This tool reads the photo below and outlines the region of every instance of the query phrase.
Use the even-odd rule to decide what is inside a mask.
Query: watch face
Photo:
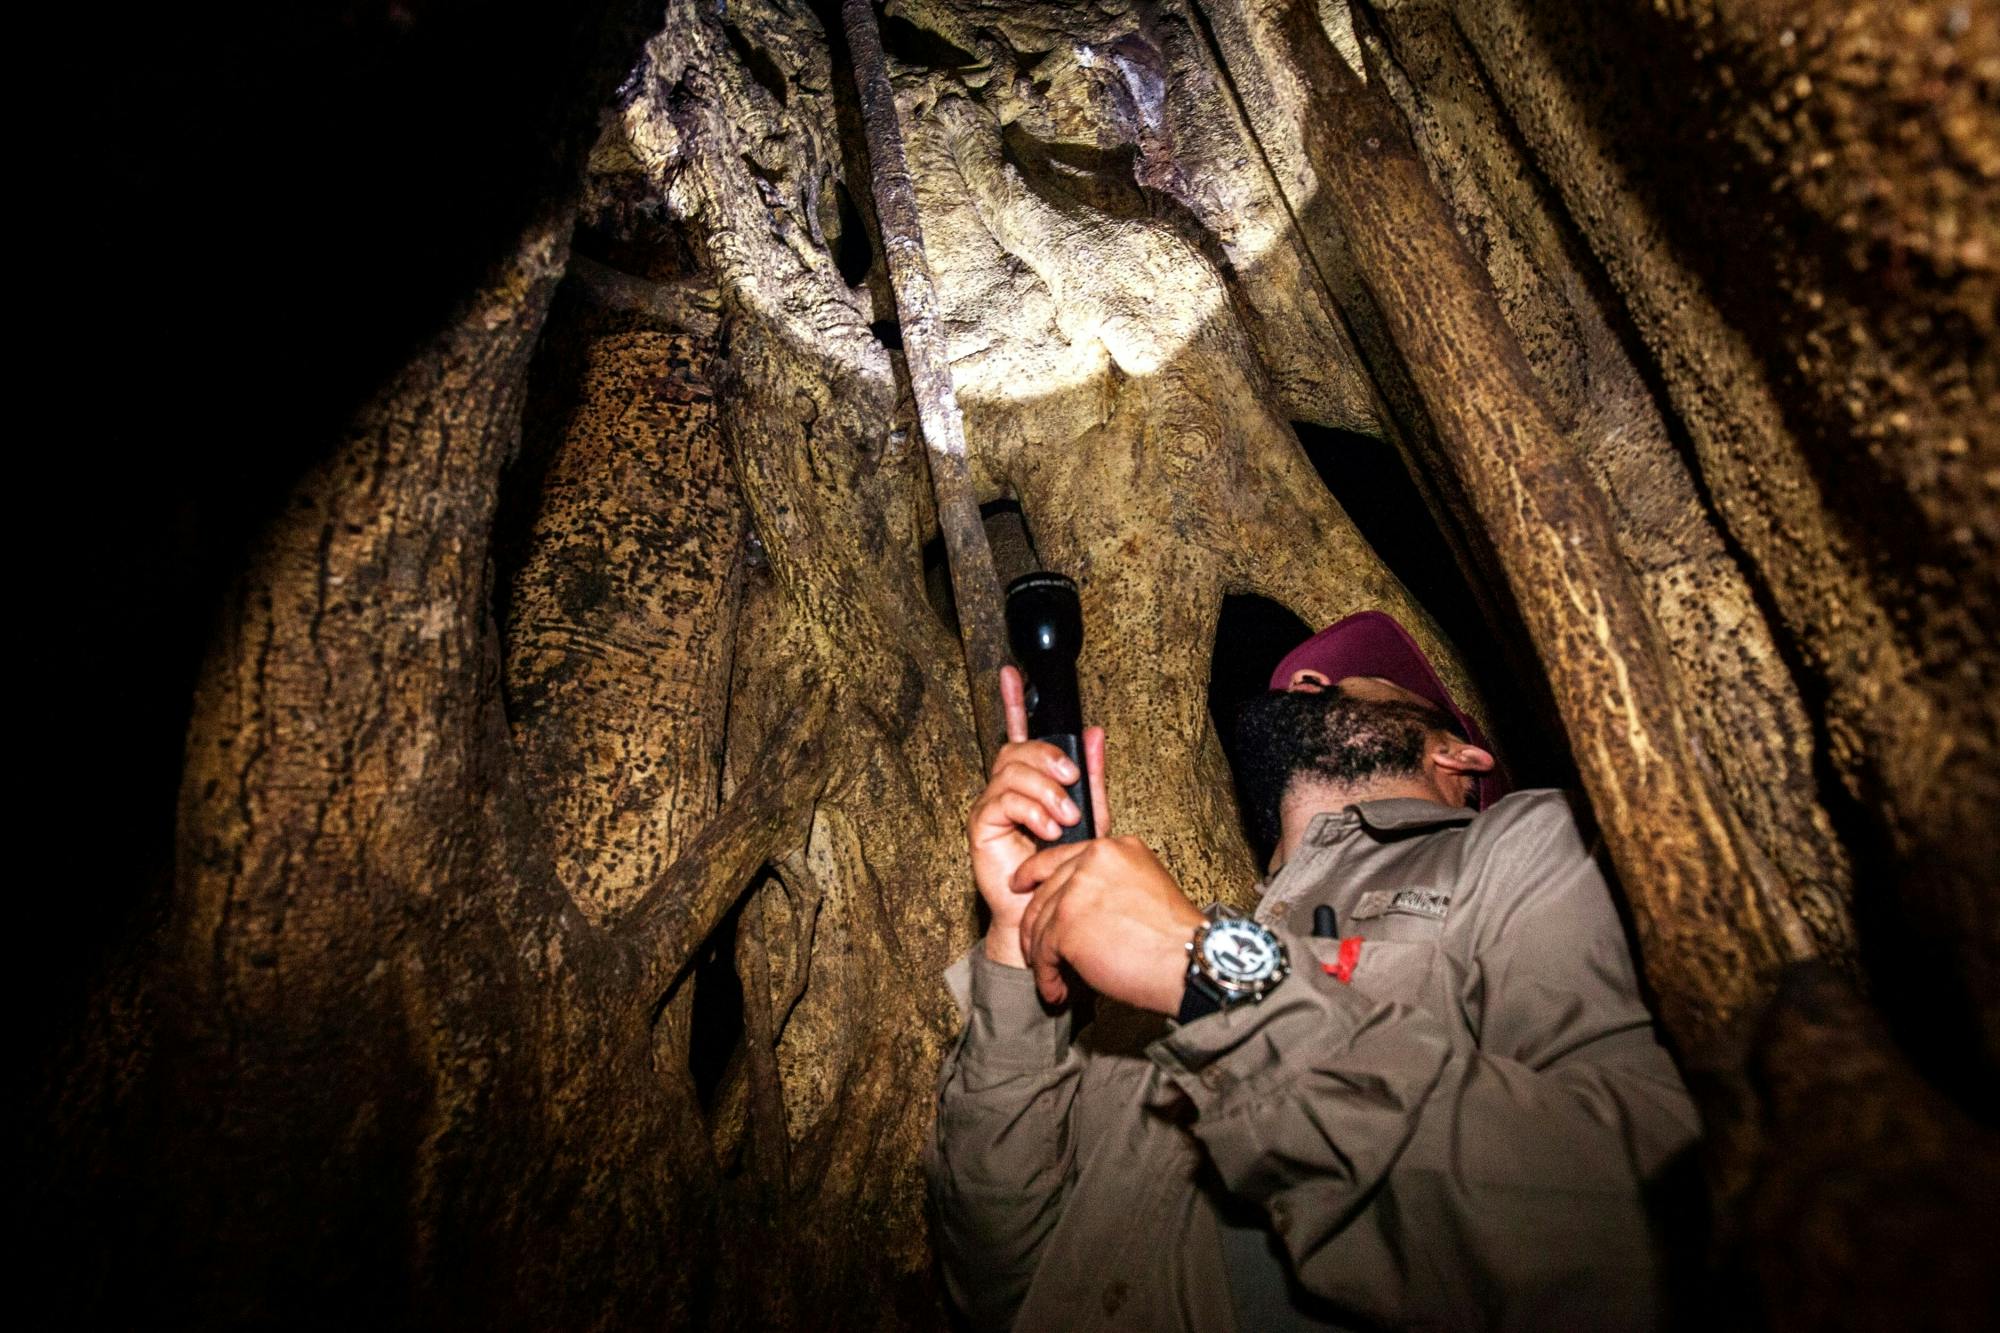
[[[1253,986],[1276,973],[1280,965],[1279,946],[1275,936],[1256,922],[1240,919],[1224,919],[1213,924],[1204,937],[1200,952],[1211,976],[1224,986],[1243,987]]]

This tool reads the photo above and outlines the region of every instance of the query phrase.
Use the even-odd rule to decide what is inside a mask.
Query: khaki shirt
[[[1693,1107],[1639,997],[1630,953],[1604,879],[1560,791],[1516,792],[1480,815],[1414,799],[1367,802],[1315,818],[1294,858],[1266,885],[1258,916],[1286,941],[1293,972],[1267,999],[1181,1025],[1111,1006],[1072,1040],[1068,1015],[1043,1010],[1028,971],[993,964],[978,947],[946,974],[967,1022],[942,1071],[936,1124],[926,1158],[939,1253],[950,1293],[976,1328],[1186,1330],[1345,1327],[1636,1329],[1659,1322],[1659,1261],[1642,1194],[1700,1132]],[[1311,939],[1313,908],[1333,906],[1344,941]]]

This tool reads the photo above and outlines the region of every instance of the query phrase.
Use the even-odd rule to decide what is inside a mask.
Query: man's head
[[[1362,800],[1374,795],[1406,795],[1483,808],[1504,793],[1507,783],[1475,721],[1457,707],[1421,650],[1395,620],[1380,612],[1364,612],[1336,623],[1289,653],[1271,677],[1271,693],[1250,700],[1239,713],[1236,734],[1239,778],[1253,834],[1265,846],[1278,846],[1285,795],[1305,791]]]

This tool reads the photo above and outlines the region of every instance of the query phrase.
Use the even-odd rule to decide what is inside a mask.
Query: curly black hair
[[[1316,692],[1271,691],[1252,697],[1239,707],[1234,720],[1237,784],[1251,840],[1261,858],[1278,844],[1282,798],[1295,779],[1305,776],[1349,787],[1376,777],[1419,775],[1426,741],[1433,730],[1463,737],[1462,730],[1445,711],[1421,702],[1355,699],[1333,688]]]

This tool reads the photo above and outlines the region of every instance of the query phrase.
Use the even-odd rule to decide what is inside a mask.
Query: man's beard
[[[1247,700],[1237,711],[1234,730],[1236,778],[1245,818],[1259,857],[1267,856],[1281,838],[1281,803],[1295,779],[1351,788],[1381,777],[1420,777],[1426,743],[1433,730],[1450,729],[1449,719],[1435,708],[1413,702],[1354,699],[1330,688],[1317,692],[1271,691]]]

